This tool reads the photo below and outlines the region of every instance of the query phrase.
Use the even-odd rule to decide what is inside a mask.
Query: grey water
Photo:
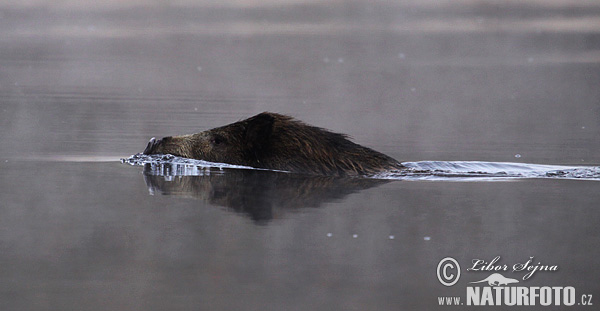
[[[149,1],[61,2],[2,2],[0,6],[0,310],[442,310],[439,297],[460,297],[465,301],[465,289],[493,272],[468,270],[478,258],[508,271],[495,271],[525,287],[574,287],[576,299],[569,309],[592,310],[599,304],[600,222],[598,170],[600,157],[600,8],[598,1],[369,1],[321,2],[293,0],[181,2],[166,3]],[[193,133],[238,121],[265,110],[291,115],[307,123],[350,135],[356,142],[394,157],[413,169],[414,174],[383,179],[311,176],[197,163],[141,163],[132,167],[119,161],[144,150],[148,138]],[[435,273],[445,257],[452,257],[461,265],[461,278],[452,286],[444,286]],[[524,281],[524,271],[512,271],[513,266],[527,263],[559,267],[556,271],[538,271]],[[526,309],[563,310],[564,306],[543,307],[538,304]]]

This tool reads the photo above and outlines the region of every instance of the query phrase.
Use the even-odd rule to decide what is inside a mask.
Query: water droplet
[[[195,106],[194,111],[198,111],[198,108],[196,107]]]
[[[585,126],[582,126],[581,129],[585,129]]]
[[[427,241],[431,240],[431,237],[427,236],[426,237],[425,235],[424,240]]]
[[[353,238],[357,238],[359,236],[357,234],[353,234],[352,236]]]
[[[517,158],[521,158],[521,154],[515,154],[515,156],[513,157]]]
[[[328,237],[332,237],[332,233],[327,233],[326,237],[327,236]]]
[[[393,235],[389,235],[388,239],[389,238],[391,240],[395,239],[395,236]]]
[[[410,90],[411,92],[415,92],[416,90],[416,88],[412,87]]]
[[[342,58],[338,58],[338,63],[343,63],[344,61],[344,59]]]
[[[533,57],[529,57],[527,60],[527,62],[532,63],[534,59]]]
[[[202,67],[201,66],[197,66],[196,68],[198,72],[202,71]]]
[[[322,62],[329,63],[329,61],[330,61],[328,57],[326,57],[322,60],[324,61]]]
[[[405,59],[405,54],[403,53],[399,53],[398,56],[398,58],[403,59]]]

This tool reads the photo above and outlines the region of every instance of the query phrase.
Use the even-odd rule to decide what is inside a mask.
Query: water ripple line
[[[464,161],[420,161],[416,162],[402,162],[406,169],[388,172],[364,177],[377,179],[400,180],[458,181],[502,181],[518,179],[529,179],[534,178],[591,180],[600,181],[600,166],[573,166],[502,162]],[[209,174],[216,168],[219,172],[228,169],[266,170],[247,166],[211,162],[193,159],[183,158],[171,155],[156,154],[150,155],[136,154],[120,161],[123,163],[138,166],[148,166],[151,174],[165,176],[201,176]]]

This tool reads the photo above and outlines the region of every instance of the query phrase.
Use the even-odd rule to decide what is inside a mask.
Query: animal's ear
[[[260,153],[266,147],[273,130],[273,124],[275,120],[273,116],[267,113],[262,113],[249,119],[246,128],[245,137],[246,143],[248,148],[252,150],[256,153]]]

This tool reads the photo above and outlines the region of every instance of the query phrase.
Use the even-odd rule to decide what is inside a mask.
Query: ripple
[[[377,176],[378,178],[393,179],[449,180],[506,180],[518,178],[548,178],[579,179],[600,180],[600,167],[586,166],[574,166],[546,165],[523,163],[501,162],[459,161],[422,161],[418,162],[406,162],[402,163],[408,169],[400,171],[387,173]]]
[[[600,166],[569,166],[503,162],[457,161],[421,161],[417,162],[402,162],[406,169],[364,177],[379,179],[404,180],[429,180],[452,181],[487,181],[510,180],[521,178],[539,178],[562,179],[595,180],[600,181]],[[252,167],[222,163],[217,163],[200,160],[177,157],[169,154],[164,155],[160,154],[149,155],[137,154],[121,160],[121,162],[132,165],[148,167],[151,174],[165,176],[202,176],[215,172],[215,168],[219,170],[231,169],[267,170]]]

